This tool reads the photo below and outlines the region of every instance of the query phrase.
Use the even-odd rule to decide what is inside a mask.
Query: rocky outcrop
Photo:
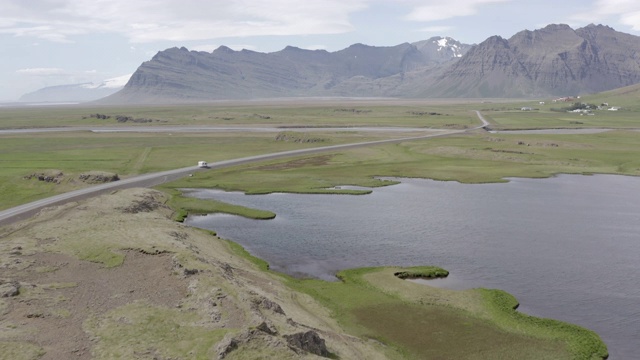
[[[327,348],[325,344],[325,340],[320,337],[316,331],[310,331],[292,334],[293,335],[286,335],[284,336],[287,341],[288,345],[297,352],[300,351],[311,353],[320,356],[325,357],[329,357],[330,353]]]
[[[42,172],[44,173],[34,173],[24,176],[23,179],[28,180],[35,179],[39,181],[57,184],[61,184],[64,179],[64,174],[61,172],[46,172],[48,173]]]
[[[20,286],[19,282],[14,280],[0,279],[0,298],[13,297],[19,295]]]
[[[91,172],[93,173],[86,173],[78,175],[78,179],[83,182],[91,184],[95,184],[111,182],[118,181],[120,177],[116,174],[106,173]]]

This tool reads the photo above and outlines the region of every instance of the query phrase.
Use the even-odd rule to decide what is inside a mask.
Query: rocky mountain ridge
[[[507,39],[494,35],[478,45],[467,45],[450,38],[436,37],[415,43],[384,47],[355,44],[341,51],[307,50],[289,46],[279,52],[263,53],[247,50],[236,51],[223,46],[210,53],[191,51],[185,48],[173,48],[162,51],[140,66],[122,90],[104,99],[105,103],[195,102],[230,99],[337,96],[344,97],[390,97],[413,98],[464,97],[509,97],[513,98],[575,95],[608,90],[640,82],[640,37],[619,32],[604,25],[591,25],[575,30],[567,25],[555,24],[534,31],[524,30]]]
[[[598,92],[626,86],[640,82],[640,37],[618,32],[609,27],[601,25],[591,25],[575,30],[566,25],[550,25],[545,28],[533,31],[522,31],[507,39],[497,36],[491,37],[472,49],[456,63],[441,71],[423,94],[427,96],[446,97],[455,97],[461,94],[468,97],[529,97],[555,95],[574,95]]]
[[[413,44],[406,43],[389,47],[378,47],[361,44],[355,44],[336,52],[321,50],[306,50],[291,46],[277,52],[261,53],[244,49],[237,52],[223,45],[211,53],[191,51],[185,48],[172,48],[160,52],[139,67],[123,90],[106,99],[109,102],[202,101],[224,99],[240,99],[309,96],[368,96],[372,91],[366,87],[367,82],[394,77],[400,74],[427,68],[433,68],[461,56],[471,47],[450,38],[435,37],[428,40]],[[382,87],[374,96],[382,95],[386,90]]]

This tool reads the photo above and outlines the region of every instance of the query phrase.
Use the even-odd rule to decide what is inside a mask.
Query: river
[[[558,319],[581,325],[597,332],[608,345],[611,359],[634,359],[640,351],[640,178],[609,175],[563,175],[547,179],[509,179],[509,183],[489,184],[465,184],[418,179],[401,179],[401,184],[372,190],[372,194],[361,196],[276,194],[254,196],[211,190],[194,189],[189,191],[191,197],[210,198],[276,212],[277,218],[266,221],[252,220],[230,215],[189,216],[186,223],[193,226],[215,230],[221,236],[242,244],[253,254],[268,261],[272,269],[295,275],[334,280],[333,274],[340,269],[368,266],[399,265],[438,265],[451,271],[449,278],[431,284],[459,289],[474,287],[499,288],[512,293],[521,303],[520,310],[533,315]]]

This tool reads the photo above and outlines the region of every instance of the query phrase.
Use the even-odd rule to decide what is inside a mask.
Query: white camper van
[[[208,163],[205,161],[199,161],[198,163],[198,167],[203,168],[208,168]]]

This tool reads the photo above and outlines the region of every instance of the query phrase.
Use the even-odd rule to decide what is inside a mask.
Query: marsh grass
[[[447,277],[449,275],[449,271],[435,266],[420,266],[418,267],[414,267],[406,268],[400,271],[394,273],[394,277],[395,276],[401,279],[411,279],[424,278],[428,279],[443,278]]]
[[[271,219],[275,218],[276,214],[269,211],[249,208],[243,206],[230,204],[214,200],[200,199],[191,197],[183,196],[179,190],[173,188],[161,187],[157,187],[170,194],[170,199],[166,204],[175,210],[174,219],[179,222],[183,222],[186,217],[190,214],[194,215],[201,214],[226,213],[241,216],[252,219],[263,220]]]
[[[354,335],[378,340],[388,345],[391,357],[419,359],[444,357],[454,359],[516,358],[521,359],[589,359],[581,356],[592,351],[593,347],[583,347],[564,326],[562,322],[548,323],[541,320],[530,323],[525,319],[515,318],[505,327],[501,312],[493,312],[487,317],[486,306],[493,308],[496,304],[477,294],[478,290],[455,292],[456,296],[451,297],[448,291],[432,290],[427,286],[409,283],[392,276],[397,272],[435,275],[447,270],[434,267],[415,268],[365,268],[342,271],[337,274],[341,282],[329,282],[311,279],[303,280],[289,278],[288,283],[293,289],[309,294],[331,310],[338,322]],[[388,271],[395,280],[393,283],[382,284],[369,281],[367,275]],[[405,296],[403,292],[398,292],[393,284],[404,284],[402,288],[412,288],[417,297]],[[469,293],[464,303],[452,302],[448,298],[456,298],[458,293]],[[571,327],[571,331],[588,331],[577,327]],[[479,308],[484,311],[476,313],[468,309]],[[597,337],[600,345],[607,349]]]
[[[574,174],[591,174],[598,173],[640,176],[640,132],[626,131],[616,131],[586,135],[522,135],[477,133],[472,135],[465,135],[346,150],[332,154],[330,159],[322,163],[300,166],[287,166],[292,160],[280,160],[258,165],[245,165],[203,173],[196,178],[183,178],[170,186],[215,188],[231,191],[241,191],[251,194],[261,194],[273,192],[307,193],[334,193],[333,186],[348,185],[375,187],[396,183],[380,179],[380,177],[409,177],[459,181],[466,183],[505,182],[508,177],[545,178],[561,173]]]
[[[606,346],[595,332],[589,330],[576,325],[571,324],[552,319],[541,318],[527,315],[515,310],[518,306],[517,300],[511,295],[501,290],[487,289],[478,289],[482,294],[486,301],[487,306],[490,310],[496,323],[502,328],[525,332],[542,338],[555,339],[565,339],[572,354],[573,359],[607,358],[608,351]]]

